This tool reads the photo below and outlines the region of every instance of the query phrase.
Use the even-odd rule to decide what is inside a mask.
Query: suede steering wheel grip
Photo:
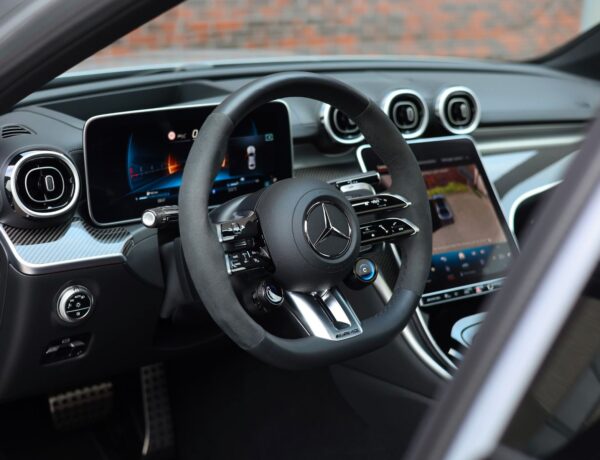
[[[400,133],[391,121],[373,101],[346,84],[332,78],[310,73],[291,72],[276,74],[255,80],[229,95],[205,121],[192,147],[186,163],[179,197],[181,238],[186,262],[193,282],[204,304],[212,318],[235,343],[258,358],[276,366],[286,368],[306,368],[326,365],[356,357],[385,345],[403,329],[414,311],[424,288],[431,262],[431,221],[427,193],[417,161]],[[348,114],[358,125],[365,137],[389,168],[393,183],[390,192],[408,197],[413,205],[406,209],[405,216],[419,227],[420,231],[402,243],[400,251],[403,262],[392,297],[383,310],[374,316],[362,321],[362,334],[343,340],[334,341],[311,336],[299,339],[284,339],[270,334],[255,322],[240,304],[234,292],[224,262],[224,255],[208,213],[208,201],[213,180],[219,170],[229,137],[237,124],[254,109],[270,101],[285,97],[306,97],[326,102]]]

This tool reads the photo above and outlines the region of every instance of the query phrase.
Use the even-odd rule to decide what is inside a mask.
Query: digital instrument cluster
[[[107,225],[139,221],[144,211],[149,208],[176,204],[185,164],[193,143],[199,135],[201,126],[215,106],[211,105],[120,113],[95,117],[87,121],[84,132],[84,150],[87,176],[89,213],[96,224]],[[217,205],[237,196],[255,191],[292,175],[292,149],[288,110],[284,103],[275,101],[258,108],[238,125],[229,140],[223,161],[212,186],[210,205]]]

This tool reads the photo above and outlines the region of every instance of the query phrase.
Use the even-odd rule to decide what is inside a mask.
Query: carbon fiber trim
[[[101,265],[122,262],[126,259],[124,255],[131,240],[131,233],[124,227],[108,228],[99,228],[93,227],[81,219],[76,217],[69,222],[59,226],[39,229],[22,229],[4,225],[0,225],[0,234],[5,241],[13,256],[19,270],[27,274],[38,274],[59,271],[93,265]]]

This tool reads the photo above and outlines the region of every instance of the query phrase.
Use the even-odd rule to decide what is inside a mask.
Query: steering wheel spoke
[[[412,203],[401,195],[388,193],[382,193],[380,194],[363,196],[349,199],[350,202],[356,214],[360,216],[361,215],[377,212],[384,212],[408,208]]]
[[[322,292],[309,294],[288,291],[285,295],[286,299],[285,306],[309,335],[328,340],[337,341],[347,339],[361,334],[363,330],[360,321],[348,301],[338,289],[333,288]]]

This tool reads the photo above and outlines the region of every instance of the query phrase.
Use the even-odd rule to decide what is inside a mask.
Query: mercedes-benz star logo
[[[304,232],[308,242],[313,250],[323,257],[330,258],[335,258],[339,257],[345,253],[350,245],[351,241],[351,229],[349,221],[345,213],[336,205],[330,202],[317,202],[310,207],[306,215],[304,222]]]

